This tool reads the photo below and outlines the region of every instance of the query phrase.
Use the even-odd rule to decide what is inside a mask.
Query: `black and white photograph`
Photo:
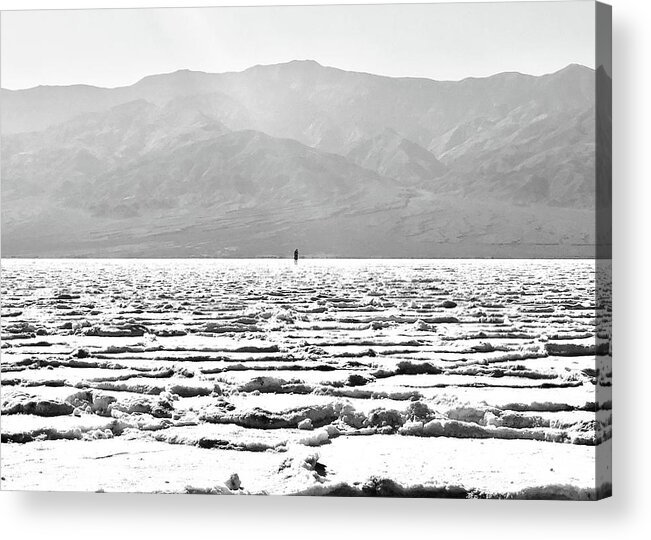
[[[232,495],[290,495],[482,499],[598,500],[612,495],[611,6],[591,1],[512,2],[1,11],[1,64],[1,486],[2,490]]]

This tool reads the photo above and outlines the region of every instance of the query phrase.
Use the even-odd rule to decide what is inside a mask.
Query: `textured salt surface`
[[[610,308],[595,295],[595,267],[592,261],[304,261],[297,265],[284,261],[121,261],[3,260],[2,297],[2,489],[54,489],[229,493],[594,498],[609,485],[595,474],[595,444],[607,450],[611,433]],[[242,490],[228,478],[239,476]]]

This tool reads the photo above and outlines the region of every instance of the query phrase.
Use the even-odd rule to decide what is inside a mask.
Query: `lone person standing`
[[[294,259],[295,263],[297,263],[299,258],[299,250],[297,249],[295,249],[294,254]]]

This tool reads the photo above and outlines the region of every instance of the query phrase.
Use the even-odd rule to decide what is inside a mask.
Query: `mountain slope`
[[[358,143],[347,155],[348,159],[367,169],[373,170],[385,176],[397,179],[406,184],[415,184],[434,179],[445,173],[446,167],[430,152],[415,143],[404,138],[388,127],[386,130],[377,136]]]
[[[296,237],[330,255],[355,254],[431,256],[444,252],[487,255],[484,245],[509,256],[589,253],[594,240],[595,172],[595,71],[577,65],[540,77],[511,73],[453,82],[388,77],[342,71],[307,60],[269,66],[256,66],[239,73],[213,74],[185,71],[147,77],[129,87],[106,89],[83,86],[38,88],[21,91],[2,91],[2,237],[4,253],[96,254],[101,245],[115,253],[139,254],[139,245],[151,256],[186,252],[203,255],[275,253]],[[610,203],[600,194],[602,206]]]
[[[329,215],[352,207],[358,209],[375,206],[378,201],[385,202],[397,193],[391,184],[374,173],[356,166],[340,156],[323,153],[292,140],[274,138],[259,132],[249,130],[228,133],[168,150],[151,152],[143,159],[111,171],[97,178],[89,193],[88,208],[93,212],[111,216],[115,208],[122,208],[126,203],[134,214],[153,207],[173,208],[177,211],[192,213],[197,207],[212,207],[225,206],[242,212],[248,209],[277,209],[282,212],[297,206],[299,211]]]
[[[135,230],[144,237],[160,233],[179,234],[206,220],[214,224],[225,218],[229,228],[246,226],[247,233],[254,236],[276,235],[276,240],[282,236],[282,231],[299,223],[349,214],[361,215],[393,208],[401,198],[398,187],[393,182],[338,155],[325,153],[290,139],[276,138],[254,130],[231,131],[213,117],[189,107],[186,99],[157,106],[142,100],[116,106],[106,112],[84,114],[68,122],[36,133],[8,136],[3,147],[2,175],[3,181],[3,251],[31,249],[74,250],[90,236],[97,239],[109,236],[124,244]],[[224,107],[215,107],[214,116],[222,116]],[[264,243],[254,249],[265,250]]]

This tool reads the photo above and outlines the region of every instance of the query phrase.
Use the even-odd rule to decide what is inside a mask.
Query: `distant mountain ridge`
[[[325,67],[313,61],[295,61],[283,64],[252,67],[242,72],[217,74],[183,71],[146,77],[132,86],[108,89],[87,86],[45,87],[16,91],[2,90],[2,255],[43,254],[89,256],[100,254],[206,256],[281,254],[294,238],[318,247],[320,254],[335,256],[437,256],[495,253],[564,256],[588,253],[594,243],[595,167],[595,71],[576,64],[542,77],[510,73],[456,82],[386,77]],[[229,226],[243,237],[233,246],[224,237]],[[332,231],[330,239],[319,228]],[[209,239],[197,241],[205,233]]]

